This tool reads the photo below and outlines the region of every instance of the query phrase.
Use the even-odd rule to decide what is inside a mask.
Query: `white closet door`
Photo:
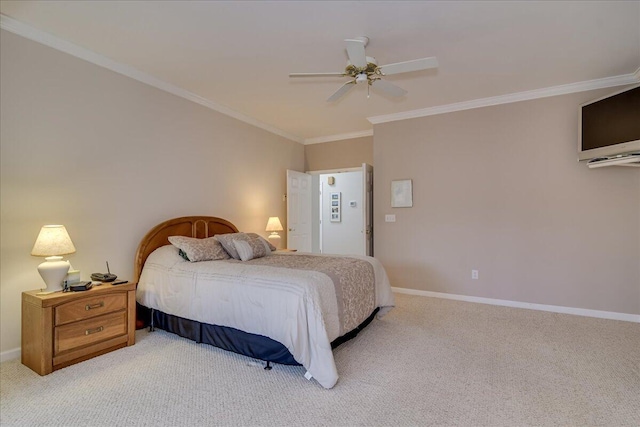
[[[302,252],[312,252],[312,247],[311,235],[312,231],[311,193],[312,195],[311,175],[291,170],[287,170],[287,249],[295,249]]]

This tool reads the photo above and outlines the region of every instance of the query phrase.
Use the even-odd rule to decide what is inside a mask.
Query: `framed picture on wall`
[[[330,194],[331,206],[330,205],[331,213],[330,222],[341,222],[341,192],[335,192]]]
[[[412,196],[412,180],[408,179],[404,180],[393,180],[391,183],[391,207],[412,207],[413,203]]]

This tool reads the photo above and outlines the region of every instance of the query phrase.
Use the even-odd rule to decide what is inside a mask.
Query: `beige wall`
[[[636,314],[640,314],[640,169],[616,167],[589,170],[584,163],[577,163],[577,122],[578,104],[612,91],[605,90],[549,98],[383,124],[374,126],[375,192],[375,253],[387,269],[393,286],[398,287],[534,303]],[[414,208],[392,208],[390,204],[390,183],[392,179],[413,179]],[[384,223],[384,214],[396,214],[397,223]],[[471,269],[479,269],[479,280],[471,280]]]
[[[43,260],[29,255],[41,225],[60,222],[66,226],[78,251],[68,257],[86,280],[91,272],[104,272],[107,259],[112,271],[123,278],[131,278],[135,251],[140,240],[149,229],[163,220],[184,215],[212,215],[226,218],[245,231],[254,231],[265,235],[266,218],[276,215],[286,219],[286,206],[281,200],[286,188],[285,169],[304,169],[304,146],[282,138],[146,85],[2,30],[0,39],[1,143],[0,303],[1,310],[0,353],[20,347],[20,300],[22,291],[38,288],[42,282],[35,268]]]
[[[336,141],[324,143],[305,145],[305,171],[316,171],[336,169],[358,167],[365,163],[373,165],[373,136]]]
[[[640,170],[620,167],[591,170],[576,162],[578,104],[604,94],[606,90],[466,111],[375,126],[375,136],[304,146],[266,132],[177,97],[4,31],[0,34],[1,133],[0,138],[0,354],[20,346],[20,292],[41,286],[36,267],[42,260],[28,255],[42,224],[65,223],[78,250],[68,257],[86,280],[91,272],[103,271],[106,259],[119,277],[130,278],[136,245],[147,230],[162,220],[182,215],[207,214],[228,218],[242,230],[263,233],[267,216],[287,217],[281,196],[285,191],[285,169],[316,170],[356,167],[364,162],[375,165],[375,253],[385,264],[394,286],[510,300],[640,314]],[[391,210],[389,188],[391,179],[413,178],[414,208]],[[385,213],[396,213],[397,223],[384,223]],[[470,269],[479,269],[480,280],[470,280]]]

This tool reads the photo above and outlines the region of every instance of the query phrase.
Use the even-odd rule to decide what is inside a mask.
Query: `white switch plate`
[[[385,215],[385,222],[396,222],[396,218],[395,214],[389,214]]]

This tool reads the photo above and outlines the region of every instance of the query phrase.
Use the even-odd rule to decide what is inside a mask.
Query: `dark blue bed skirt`
[[[143,327],[151,325],[155,328],[159,328],[200,343],[210,344],[219,348],[264,361],[288,365],[300,365],[284,345],[268,337],[245,332],[234,328],[203,323],[167,314],[157,310],[153,310],[137,304],[137,317]],[[332,342],[332,349],[339,345],[353,338],[372,321],[379,308],[376,308],[367,319],[354,330],[338,338]]]

